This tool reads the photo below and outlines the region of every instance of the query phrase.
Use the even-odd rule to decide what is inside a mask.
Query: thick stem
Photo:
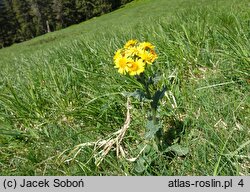
[[[146,80],[144,73],[141,74],[141,75],[137,77],[137,80],[143,85],[145,90],[146,96],[147,99],[151,99],[151,94],[149,89],[149,85]]]
[[[158,123],[156,115],[156,109],[152,108],[152,118],[154,125],[157,125]]]
[[[157,108],[153,108],[153,107],[151,108],[152,114],[152,120],[154,125],[156,126],[160,126],[158,131],[156,132],[155,137],[155,141],[157,145],[159,150],[163,150],[162,140],[163,136],[163,131],[161,125],[159,123],[159,119],[157,117]]]

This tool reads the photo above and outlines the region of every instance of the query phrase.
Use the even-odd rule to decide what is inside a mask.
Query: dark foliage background
[[[52,31],[58,30],[69,26],[73,24],[76,24],[89,19],[109,12],[116,9],[133,0],[0,0],[0,48],[6,47],[12,45],[10,44],[21,42],[46,33]]]

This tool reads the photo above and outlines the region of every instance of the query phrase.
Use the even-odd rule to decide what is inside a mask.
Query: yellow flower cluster
[[[117,68],[119,73],[123,74],[127,74],[127,73],[132,76],[137,75],[138,75],[143,72],[144,72],[146,66],[151,64],[157,59],[157,55],[152,44],[148,42],[144,42],[140,43],[136,40],[129,40],[124,46],[122,49],[117,50],[114,56],[115,69],[116,68]]]

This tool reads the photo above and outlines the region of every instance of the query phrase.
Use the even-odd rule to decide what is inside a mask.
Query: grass
[[[250,169],[250,59],[250,6],[247,0],[238,1],[232,0],[202,0],[198,1],[190,0],[137,0],[114,12],[62,30],[44,35],[23,43],[0,50],[0,171],[1,175],[249,175]],[[138,168],[138,161],[130,162],[122,158],[117,158],[114,151],[110,153],[99,166],[95,166],[93,147],[82,148],[77,155],[71,153],[75,146],[86,142],[97,141],[118,130],[124,123],[126,112],[126,99],[121,93],[125,91],[133,91],[141,86],[133,79],[119,75],[113,67],[112,57],[115,51],[131,38],[151,42],[156,46],[159,57],[154,67],[164,73],[163,83],[168,84],[171,92],[163,99],[160,112],[163,117],[163,126],[170,134],[170,143],[177,142],[182,146],[188,147],[189,151],[188,155],[180,157],[176,155],[167,156],[145,150],[141,155],[146,169],[141,172]],[[131,123],[122,143],[128,157],[136,157],[143,147],[146,115],[137,99],[132,99]]]

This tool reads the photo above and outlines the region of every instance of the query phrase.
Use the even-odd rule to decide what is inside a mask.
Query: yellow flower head
[[[148,64],[152,64],[152,54],[151,54],[148,52],[144,50],[145,51],[141,51],[139,55],[142,60],[146,63]]]
[[[134,76],[134,75],[138,75],[143,72],[144,72],[145,68],[144,69],[145,64],[141,59],[137,59],[135,60],[134,60],[130,62],[129,62],[127,66],[128,66],[128,71],[129,75]]]
[[[124,75],[128,73],[130,76],[138,75],[144,72],[146,66],[151,64],[157,59],[157,55],[152,44],[148,42],[144,42],[140,43],[136,40],[130,40],[125,44],[124,48],[120,49],[115,52],[114,58],[115,68],[117,68],[119,73],[124,74]]]
[[[116,60],[120,57],[122,57],[121,50],[122,52],[122,49],[118,49],[115,53],[114,58],[112,59]]]
[[[140,43],[139,47],[144,50],[154,50],[154,46],[149,42],[143,42],[141,43]]]
[[[134,39],[130,40],[124,45],[125,50],[126,49],[132,47],[136,45],[138,41],[136,40],[132,40]]]
[[[136,47],[131,47],[127,49],[126,48],[125,54],[132,57],[138,55],[139,55],[140,50]]]
[[[151,60],[152,64],[158,57],[155,51],[153,50],[150,51],[150,52],[152,56]]]
[[[115,68],[118,68],[118,72],[122,74],[126,74],[127,70],[127,58],[125,57],[119,57],[115,59]]]

